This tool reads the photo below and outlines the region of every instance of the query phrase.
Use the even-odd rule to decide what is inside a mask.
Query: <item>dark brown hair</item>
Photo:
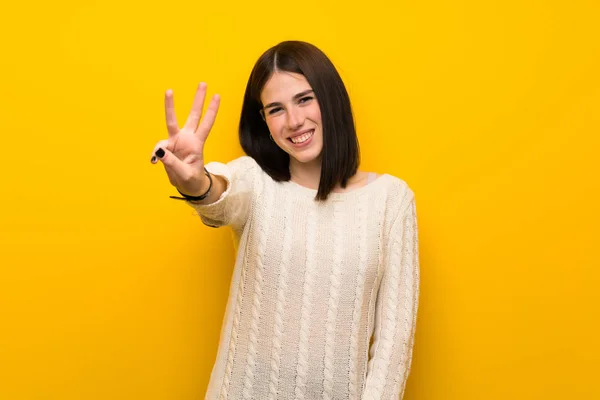
[[[323,140],[321,176],[316,200],[326,200],[333,188],[338,184],[345,188],[349,179],[356,174],[360,161],[360,151],[349,96],[341,78],[332,62],[320,49],[310,43],[299,41],[284,41],[272,47],[262,54],[254,66],[248,81],[243,102],[239,127],[239,138],[242,149],[260,165],[262,169],[276,181],[290,181],[289,155],[271,140],[268,127],[260,113],[263,107],[260,97],[263,87],[275,71],[283,71],[301,74],[305,77],[313,90],[321,111]]]

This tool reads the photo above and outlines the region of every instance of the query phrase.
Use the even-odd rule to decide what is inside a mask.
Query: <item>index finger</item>
[[[174,105],[173,91],[170,89],[168,89],[165,94],[165,109],[167,129],[168,130],[169,136],[173,136],[179,132],[179,128],[175,112]]]

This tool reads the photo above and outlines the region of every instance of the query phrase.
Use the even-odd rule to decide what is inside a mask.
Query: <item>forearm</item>
[[[386,250],[386,266],[378,295],[373,342],[371,349],[367,378],[363,400],[398,399],[403,393],[411,366],[419,300],[420,280],[418,234],[415,202],[412,198],[404,215],[393,224]]]

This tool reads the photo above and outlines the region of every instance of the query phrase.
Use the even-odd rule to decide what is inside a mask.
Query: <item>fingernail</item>
[[[157,151],[156,149],[155,155],[159,157],[160,158],[161,158],[165,155],[165,151],[161,148],[160,147]]]
[[[153,164],[156,160],[156,156],[152,156],[151,161]]]

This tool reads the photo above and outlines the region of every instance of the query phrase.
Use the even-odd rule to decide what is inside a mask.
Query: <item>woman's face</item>
[[[263,105],[264,118],[275,143],[283,150],[296,160],[302,163],[307,163],[320,159],[323,145],[323,138],[320,107],[310,85],[304,76],[300,74],[282,71],[274,73],[264,86],[261,95],[261,101]]]

